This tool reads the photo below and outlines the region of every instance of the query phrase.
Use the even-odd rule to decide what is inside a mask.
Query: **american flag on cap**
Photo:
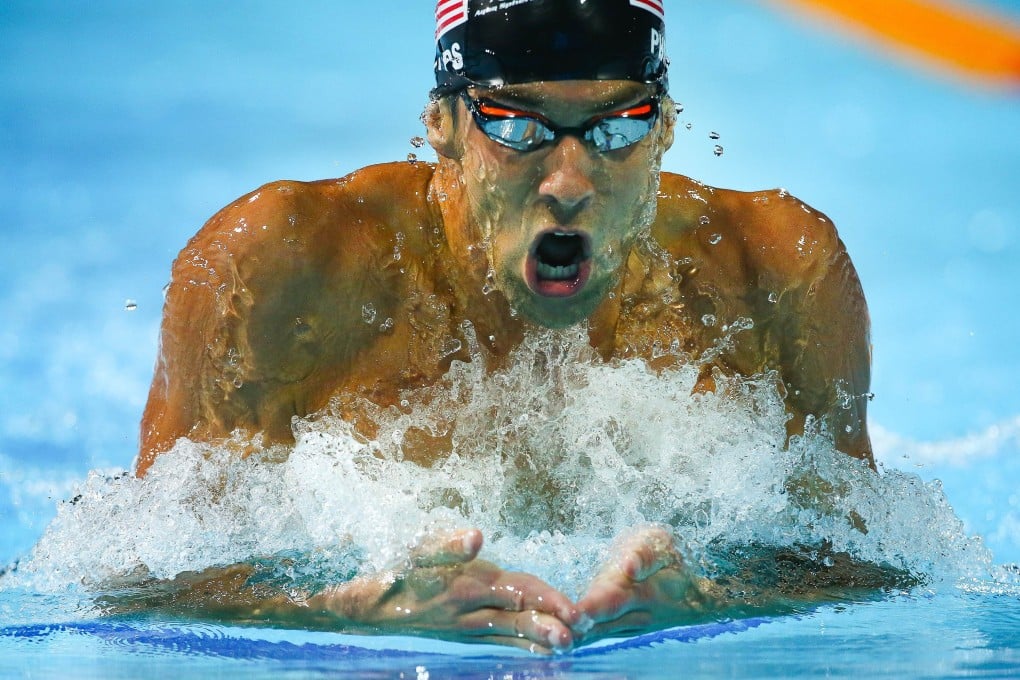
[[[655,15],[660,19],[664,20],[664,7],[663,0],[630,0],[629,4],[632,6],[644,9]]]
[[[436,31],[435,38],[437,40],[450,30],[466,22],[468,18],[468,0],[438,0],[435,13],[436,17]]]

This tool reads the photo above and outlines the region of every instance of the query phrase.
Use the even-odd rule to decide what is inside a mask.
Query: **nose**
[[[539,187],[539,195],[557,221],[564,225],[571,221],[591,203],[595,195],[595,187],[592,181],[593,161],[589,150],[583,142],[573,136],[567,136],[558,141],[545,160],[544,175]]]

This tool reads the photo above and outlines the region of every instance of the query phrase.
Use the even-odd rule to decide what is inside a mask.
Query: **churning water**
[[[872,469],[836,451],[818,426],[786,445],[785,414],[773,375],[749,379],[719,377],[717,393],[693,394],[699,363],[678,356],[673,366],[654,370],[643,360],[601,361],[590,348],[584,329],[528,336],[507,368],[488,374],[469,325],[462,329],[473,360],[455,363],[439,385],[403,394],[401,405],[383,409],[365,403],[361,424],[352,425],[327,410],[295,423],[295,447],[264,446],[239,434],[223,445],[181,441],[143,478],[94,472],[66,503],[33,551],[6,580],[41,590],[59,590],[71,583],[93,588],[137,574],[168,579],[180,572],[259,559],[266,577],[287,588],[310,588],[400,566],[425,532],[475,526],[488,538],[482,556],[510,569],[532,572],[573,596],[580,595],[616,536],[645,523],[672,526],[693,567],[710,576],[723,569],[727,555],[747,546],[775,549],[827,548],[859,560],[909,572],[925,583],[992,578],[992,561],[978,538],[968,537],[937,485],[899,471]],[[424,467],[410,458],[424,436],[446,448],[435,463]],[[833,567],[831,557],[816,553],[818,570]]]

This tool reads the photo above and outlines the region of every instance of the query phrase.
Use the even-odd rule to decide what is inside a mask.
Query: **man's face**
[[[531,151],[519,151],[502,145],[487,136],[475,122],[465,101],[458,101],[458,134],[463,136],[461,167],[467,195],[470,225],[487,253],[491,280],[520,315],[538,324],[555,328],[566,327],[587,318],[617,285],[623,264],[636,238],[646,232],[654,218],[661,157],[666,147],[662,114],[644,139],[622,148],[602,152],[576,134],[564,134]],[[471,99],[485,102],[490,112],[500,108],[544,119],[557,127],[580,128],[608,114],[620,113],[650,100],[650,87],[629,81],[569,81],[536,83],[467,92]]]

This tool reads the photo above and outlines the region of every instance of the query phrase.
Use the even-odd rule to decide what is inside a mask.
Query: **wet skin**
[[[694,358],[717,346],[727,327],[744,318],[754,323],[705,366],[697,390],[712,390],[712,369],[747,376],[775,370],[785,391],[790,435],[802,432],[809,413],[823,419],[841,451],[871,461],[865,418],[870,367],[867,312],[858,279],[829,219],[779,190],[749,193],[710,188],[688,178],[658,171],[661,155],[671,143],[674,118],[669,101],[650,135],[632,146],[602,154],[571,134],[530,153],[517,152],[493,142],[475,124],[461,99],[452,97],[430,107],[425,120],[439,164],[397,163],[365,168],[337,181],[270,183],[223,209],[191,240],[175,262],[164,315],[161,350],[142,424],[139,476],[180,437],[215,441],[240,428],[278,442],[292,442],[291,419],[321,410],[331,399],[346,417],[371,430],[358,416],[360,399],[391,406],[402,390],[434,384],[456,359],[470,361],[466,347],[449,355],[442,347],[452,338],[463,338],[462,322],[471,322],[489,369],[497,369],[529,329],[587,323],[592,344],[605,358],[659,355],[658,348],[672,346]],[[615,555],[576,605],[533,576],[509,573],[476,559],[483,538],[478,534],[438,537],[420,549],[441,564],[418,564],[431,575],[424,590],[407,586],[418,578],[360,580],[315,596],[310,603],[356,629],[415,631],[457,639],[481,638],[543,650],[566,648],[592,637],[683,623],[719,613],[712,584],[692,577],[662,528],[645,528],[619,543]],[[645,100],[650,92],[640,83],[614,82],[536,83],[471,94],[572,127]],[[544,260],[557,264],[557,247],[578,264],[576,276],[542,277]],[[445,453],[442,445],[425,441],[410,458],[426,466]],[[520,599],[493,602],[489,587],[518,587]],[[381,606],[395,599],[414,616],[397,616]],[[499,625],[493,634],[477,628],[482,621]]]

